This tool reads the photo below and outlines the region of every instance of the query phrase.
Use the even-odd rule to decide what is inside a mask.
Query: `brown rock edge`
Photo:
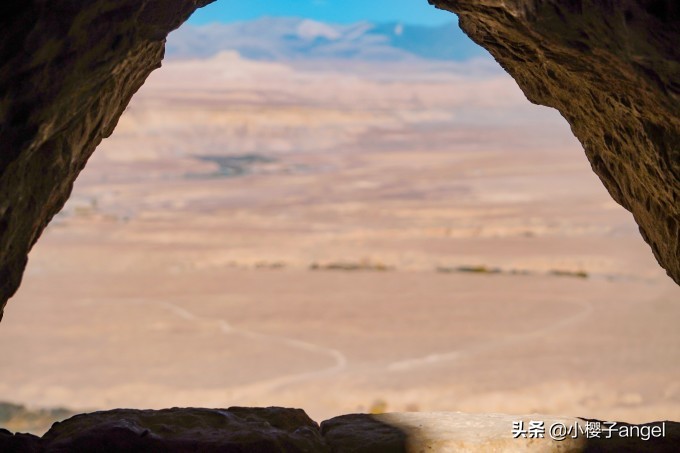
[[[97,0],[78,2],[61,0],[45,1],[3,0],[0,4],[0,320],[6,302],[18,288],[27,262],[27,255],[52,217],[61,209],[71,193],[74,181],[99,143],[111,134],[134,93],[141,87],[150,73],[161,66],[167,34],[185,22],[196,8],[208,4],[214,0]]]
[[[617,424],[628,427],[646,427],[663,426],[665,436],[643,440],[637,437],[617,438],[580,438],[554,442],[548,434],[538,439],[512,438],[512,419],[524,419],[529,416],[509,416],[496,414],[416,413],[374,415],[358,414],[340,416],[324,422],[319,425],[308,417],[303,410],[274,407],[264,408],[246,408],[235,407],[227,409],[177,408],[161,410],[143,410],[121,409],[77,415],[63,422],[57,423],[41,438],[27,434],[13,434],[0,428],[0,451],[5,452],[196,452],[253,453],[286,452],[389,453],[416,451],[458,452],[462,451],[589,452],[677,452],[680,445],[680,422],[660,422],[642,425]],[[541,420],[561,420],[554,417],[533,414],[530,418]],[[577,419],[560,419],[568,423]]]

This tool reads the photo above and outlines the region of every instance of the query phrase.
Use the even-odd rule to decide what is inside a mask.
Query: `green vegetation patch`
[[[313,263],[309,266],[309,270],[345,271],[389,271],[394,270],[394,266],[390,266],[378,261],[374,261],[367,259],[363,259],[357,262],[347,261],[340,261],[325,263]]]

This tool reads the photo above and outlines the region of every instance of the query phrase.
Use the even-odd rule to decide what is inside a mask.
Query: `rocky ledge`
[[[401,413],[377,415],[356,414],[337,417],[317,425],[301,409],[271,408],[232,408],[226,409],[176,408],[156,411],[123,409],[77,415],[63,422],[57,423],[41,438],[27,434],[13,434],[0,428],[0,451],[5,452],[195,452],[252,453],[286,452],[383,453],[436,451],[441,453],[456,452],[666,452],[677,452],[680,445],[680,422],[660,422],[643,425],[617,424],[614,432],[611,425],[602,425],[599,437],[581,434],[574,438],[570,433],[563,433],[564,440],[551,439],[551,425],[574,430],[585,429],[587,419],[536,415],[524,416],[492,414],[478,415],[455,413]],[[532,421],[542,422],[542,428],[532,428]]]

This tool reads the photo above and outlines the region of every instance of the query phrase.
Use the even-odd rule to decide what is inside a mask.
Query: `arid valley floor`
[[[680,418],[680,290],[659,268],[629,213],[613,202],[590,169],[584,153],[557,112],[529,104],[511,79],[488,62],[360,65],[341,71],[339,64],[291,66],[245,60],[225,52],[207,61],[167,61],[134,99],[114,135],[102,144],[80,177],[71,199],[34,248],[22,287],[8,305],[0,330],[0,400],[36,407],[65,407],[78,411],[119,407],[274,405],[301,407],[317,420],[355,411],[448,411],[562,414],[634,422]]]

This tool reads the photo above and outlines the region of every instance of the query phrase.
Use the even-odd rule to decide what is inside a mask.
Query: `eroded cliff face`
[[[583,144],[592,165],[614,198],[631,211],[657,258],[675,281],[680,283],[680,121],[678,97],[679,81],[680,6],[673,0],[429,0],[438,6],[459,13],[461,26],[473,39],[490,51],[519,84],[531,101],[559,109]],[[165,37],[196,9],[212,0],[96,0],[87,2],[32,0],[11,0],[0,5],[0,231],[0,316],[7,300],[17,289],[31,248],[49,221],[62,208],[80,171],[100,141],[111,133],[130,99],[162,60]]]
[[[62,208],[70,193],[75,179],[100,141],[110,135],[133,94],[140,88],[149,74],[161,65],[166,35],[184,22],[197,7],[207,4],[213,0],[99,0],[84,2],[60,0],[9,0],[0,5],[0,319],[7,300],[18,288],[27,260],[27,254],[53,216]]]
[[[680,284],[680,44],[680,4],[675,0],[429,0],[432,5],[458,13],[461,28],[476,42],[487,49],[515,80],[531,102],[556,108],[569,123],[575,136],[580,140],[593,169],[616,201],[631,212],[658,261],[676,283]]]

